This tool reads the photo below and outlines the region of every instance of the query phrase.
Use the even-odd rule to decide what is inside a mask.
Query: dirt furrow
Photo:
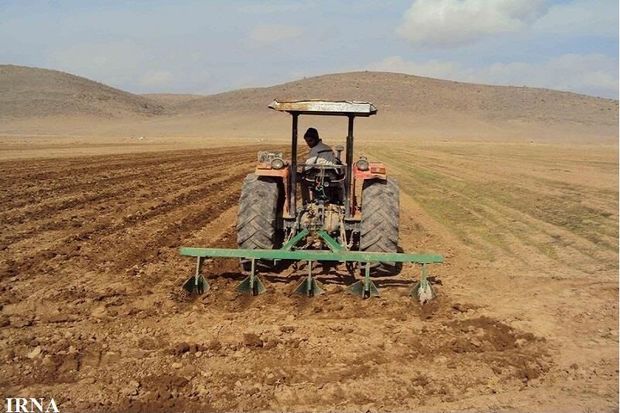
[[[190,205],[199,211],[209,208],[210,203],[224,206],[232,201],[224,196],[227,192],[229,187],[238,189],[243,177],[247,172],[245,165],[239,173],[212,180],[193,189],[187,190],[181,187],[181,192],[149,209],[145,212],[125,216],[115,222],[99,223],[95,222],[88,228],[75,231],[66,237],[59,239],[43,251],[32,251],[19,259],[12,259],[10,274],[19,271],[30,271],[45,263],[47,259],[56,257],[75,258],[83,257],[85,246],[92,242],[99,244],[109,236],[115,237],[115,234],[124,233],[137,227],[144,223],[148,223],[183,206]],[[88,261],[94,257],[86,257]],[[53,251],[51,254],[45,251]]]
[[[181,162],[217,159],[230,159],[236,156],[254,156],[254,149],[258,150],[261,147],[253,146],[248,146],[247,151],[241,152],[236,148],[232,149],[217,147],[211,149],[183,150],[152,153],[148,152],[116,155],[109,155],[56,159],[48,159],[29,161],[22,160],[16,161],[4,161],[0,166],[0,172],[2,172],[2,179],[15,179],[41,181],[53,181],[57,183],[72,179],[76,176],[90,176],[95,173],[106,171],[110,173],[119,169],[135,167],[144,168]]]
[[[4,211],[11,209],[38,203],[52,195],[60,196],[66,192],[73,193],[82,190],[93,190],[93,185],[100,184],[111,185],[118,179],[124,180],[136,175],[134,171],[139,170],[138,174],[143,173],[150,173],[160,178],[176,171],[184,171],[188,173],[195,169],[222,167],[226,166],[232,161],[231,152],[214,151],[215,153],[204,151],[185,151],[174,153],[167,158],[159,160],[142,161],[140,156],[134,155],[120,162],[116,158],[114,165],[90,167],[75,170],[62,161],[54,167],[60,167],[67,170],[60,177],[48,176],[47,172],[36,176],[28,175],[20,178],[9,176],[4,177],[4,185],[0,191],[7,194],[0,201]],[[88,158],[88,165],[97,165],[98,158],[92,159]],[[244,154],[241,158],[249,161],[254,157],[249,154]]]
[[[111,172],[107,169],[102,169],[98,171],[94,178],[90,175],[81,175],[77,174],[72,182],[60,186],[48,185],[43,182],[34,181],[32,185],[38,188],[44,185],[44,189],[38,189],[35,193],[29,193],[21,188],[19,182],[6,183],[20,189],[19,196],[15,198],[15,191],[11,190],[12,196],[7,200],[0,200],[3,210],[8,212],[22,207],[41,203],[41,201],[53,197],[57,199],[65,195],[70,196],[79,191],[97,191],[97,188],[106,187],[134,179],[139,177],[138,181],[144,181],[151,177],[163,177],[173,176],[178,172],[182,172],[184,176],[191,176],[193,170],[197,174],[203,169],[216,170],[220,167],[231,165],[231,160],[213,156],[215,160],[197,160],[193,158],[189,163],[186,159],[176,160],[170,166],[165,162],[158,164],[151,164],[141,167],[128,161],[129,167],[117,169]],[[246,157],[246,162],[250,161],[251,157]]]
[[[165,187],[157,186],[155,190],[150,189],[149,175],[137,182],[129,180],[120,185],[110,188],[106,191],[99,190],[90,193],[73,196],[68,199],[39,204],[27,211],[16,214],[8,212],[4,218],[8,221],[8,225],[12,230],[10,235],[0,239],[0,243],[7,245],[29,238],[33,235],[69,227],[79,227],[90,220],[92,216],[97,216],[96,221],[103,221],[107,215],[117,215],[120,210],[107,207],[114,205],[109,199],[123,200],[128,206],[123,208],[127,215],[142,214],[142,210],[147,209],[146,214],[151,214],[169,202],[175,202],[174,198],[170,201],[166,199],[161,201],[163,197],[170,198],[170,193],[176,191],[187,192],[186,188],[203,183],[205,179],[216,179],[225,174],[224,170],[217,168],[213,173],[209,167],[186,173],[180,173],[175,176],[171,176]],[[249,170],[250,164],[246,161],[228,162],[226,170],[240,166],[246,166]],[[194,195],[201,189],[193,190]]]

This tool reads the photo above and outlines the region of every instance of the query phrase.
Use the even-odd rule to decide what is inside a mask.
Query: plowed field
[[[0,326],[1,393],[5,397],[53,397],[62,411],[444,411],[448,410],[609,411],[618,410],[618,148],[570,147],[555,145],[436,143],[391,147],[369,145],[363,148],[371,159],[382,159],[401,186],[401,247],[406,251],[429,251],[445,254],[446,264],[431,267],[438,299],[422,308],[407,295],[418,269],[407,265],[400,276],[376,280],[382,296],[364,301],[344,291],[352,281],[341,268],[318,275],[328,293],[311,299],[291,295],[306,269],[263,275],[269,292],[257,297],[239,296],[234,287],[243,277],[235,260],[214,260],[204,268],[212,290],[200,297],[188,297],[179,287],[193,271],[194,260],[177,255],[178,246],[234,246],[237,203],[243,177],[252,171],[258,146],[200,149],[0,161]]]

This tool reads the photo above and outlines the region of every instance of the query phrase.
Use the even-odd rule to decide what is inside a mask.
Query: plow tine
[[[204,293],[209,290],[209,286],[208,282],[201,273],[204,257],[197,257],[197,261],[196,266],[195,275],[191,276],[183,285],[183,288],[191,294],[195,294],[199,295]]]
[[[264,293],[266,289],[262,281],[256,274],[255,259],[251,259],[251,271],[250,275],[243,280],[241,282],[237,288],[238,293],[247,294],[255,296]]]
[[[362,281],[358,281],[348,287],[348,291],[352,294],[365,298],[364,290],[364,286]]]
[[[183,284],[183,288],[191,294],[200,295],[209,290],[209,285],[206,279],[201,275],[197,276],[192,276]]]
[[[321,285],[312,275],[312,261],[308,261],[308,276],[295,288],[294,293],[311,297],[324,293],[324,291],[321,287]]]
[[[420,278],[418,282],[414,283],[413,287],[410,293],[411,296],[418,300],[420,304],[424,304],[436,298],[436,294],[430,283],[427,278],[427,271],[426,264],[422,264],[422,269]]]
[[[238,285],[237,290],[239,293],[246,294],[254,296],[264,293],[266,290],[264,284],[259,277],[255,275],[253,278],[251,275],[242,280],[240,284]]]
[[[365,272],[364,279],[356,282],[349,287],[348,290],[351,294],[357,295],[363,298],[368,298],[380,295],[378,289],[375,284],[370,278],[370,264],[368,261],[365,266]]]

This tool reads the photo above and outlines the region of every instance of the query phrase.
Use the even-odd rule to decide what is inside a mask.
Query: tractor
[[[300,294],[314,296],[322,293],[323,289],[312,273],[313,262],[320,262],[324,265],[344,263],[349,273],[355,276],[358,267],[363,278],[349,287],[349,291],[364,298],[380,295],[371,277],[397,275],[401,270],[402,264],[408,262],[420,264],[422,268],[421,276],[412,289],[411,294],[424,304],[436,295],[427,277],[427,264],[443,262],[443,257],[433,254],[407,254],[399,252],[399,189],[395,180],[388,175],[386,166],[380,162],[372,162],[362,155],[354,162],[354,121],[356,117],[368,117],[377,114],[377,108],[370,102],[309,100],[299,101],[274,101],[268,107],[277,111],[290,113],[292,119],[290,160],[284,158],[281,152],[260,151],[255,171],[247,175],[242,185],[236,228],[239,249],[195,248],[181,247],[181,254],[197,257],[196,272],[183,286],[189,292],[202,293],[208,290],[208,283],[200,271],[205,258],[219,257],[240,258],[242,270],[248,274],[238,287],[239,292],[257,295],[267,290],[258,273],[278,271],[291,262],[307,261],[308,275],[294,291]],[[298,162],[298,119],[303,115],[345,116],[348,120],[348,130],[345,145],[335,146],[335,162]]]

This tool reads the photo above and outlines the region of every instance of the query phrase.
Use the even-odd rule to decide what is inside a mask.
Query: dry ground
[[[243,176],[252,170],[258,145],[204,148],[224,143],[189,140],[68,142],[59,138],[3,139],[0,154],[0,323],[1,397],[29,396],[54,397],[62,411],[176,411],[284,410],[289,411],[614,411],[618,410],[618,146],[451,142],[361,146],[371,158],[384,160],[401,183],[401,246],[407,251],[434,251],[446,255],[446,263],[432,268],[439,299],[422,309],[406,295],[417,270],[408,266],[398,278],[380,280],[381,298],[362,301],[342,290],[351,280],[333,273],[321,275],[328,293],[310,300],[289,294],[303,271],[266,276],[269,292],[253,299],[235,294],[235,285],[242,278],[234,261],[214,261],[205,268],[213,289],[201,298],[188,298],[179,287],[193,269],[193,260],[177,255],[178,246],[234,246],[236,205]]]

